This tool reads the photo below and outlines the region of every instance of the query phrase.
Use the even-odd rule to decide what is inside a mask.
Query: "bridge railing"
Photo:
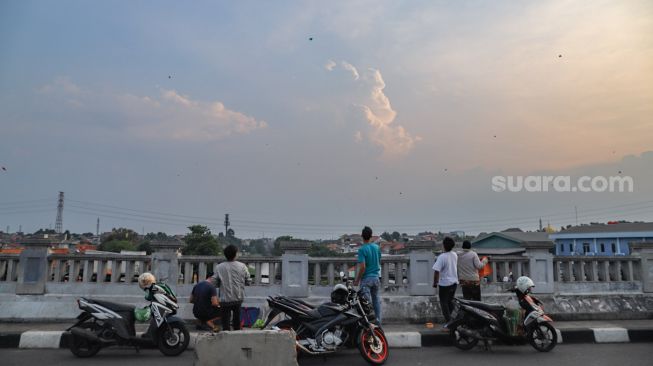
[[[0,287],[11,292],[15,284],[16,294],[34,294],[45,293],[48,284],[56,284],[57,291],[65,291],[66,283],[81,283],[90,289],[107,284],[132,284],[140,273],[151,271],[171,285],[186,287],[204,279],[225,258],[217,256],[185,256],[178,254],[177,249],[145,255],[126,255],[113,253],[73,254],[60,254],[48,253],[48,246],[37,243],[38,247],[26,249],[22,254],[0,254]],[[653,243],[634,248],[633,255],[609,257],[554,256],[545,248],[527,248],[524,256],[512,255],[492,256],[490,262],[492,273],[482,281],[492,289],[501,290],[505,281],[511,282],[523,275],[530,276],[536,283],[536,290],[546,293],[575,290],[578,283],[589,283],[599,289],[653,292]],[[282,257],[262,257],[244,256],[237,259],[248,266],[252,284],[266,294],[288,291],[294,291],[292,296],[310,296],[314,294],[326,294],[327,289],[340,281],[340,271],[351,277],[356,275],[357,257],[332,257],[326,258],[308,257],[304,246],[294,244]],[[435,245],[423,244],[409,246],[408,254],[398,255],[383,255],[381,259],[381,282],[384,289],[408,295],[436,295],[431,285],[433,273],[431,268],[435,259]],[[43,283],[42,290],[34,287],[33,283]]]
[[[641,280],[640,270],[641,258],[633,256],[604,256],[600,257],[596,256],[558,256],[554,258],[554,281],[559,282],[632,282]]]

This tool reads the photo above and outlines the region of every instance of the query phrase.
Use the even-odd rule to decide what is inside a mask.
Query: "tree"
[[[219,255],[221,249],[216,238],[212,235],[210,230],[207,226],[201,225],[193,225],[188,227],[191,232],[184,237],[185,245],[181,252],[185,255],[204,255],[215,256]]]
[[[123,250],[134,251],[136,248],[135,244],[130,241],[126,240],[113,240],[107,241],[102,243],[98,248],[101,251],[114,252],[118,253]]]
[[[294,237],[290,236],[281,236],[276,238],[273,245],[272,254],[274,256],[280,256],[283,254],[283,250],[281,248],[281,242],[286,241],[292,241]]]
[[[122,240],[129,241],[133,243],[139,240],[139,235],[133,230],[125,228],[113,228],[110,234],[103,238],[101,242],[107,242],[115,240]]]
[[[392,240],[397,241],[399,241],[401,238],[401,234],[399,232],[395,231],[391,234],[391,236]]]
[[[381,235],[382,238],[387,241],[391,241],[392,239],[392,235],[386,231],[387,232],[383,232]]]
[[[149,256],[152,252],[152,249],[150,241],[146,240],[137,245],[137,250],[140,251],[145,251]]]
[[[233,229],[229,228],[226,232],[226,236],[229,237],[235,237],[235,233]]]
[[[264,239],[256,239],[255,240],[251,240],[249,245],[249,249],[252,254],[259,254],[265,256],[269,255],[269,250]]]

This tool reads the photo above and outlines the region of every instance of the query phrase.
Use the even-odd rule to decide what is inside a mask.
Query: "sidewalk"
[[[554,322],[554,326],[558,329],[559,343],[617,343],[640,342],[653,342],[653,319],[645,320],[586,321]],[[0,323],[0,348],[66,348],[66,343],[63,336],[65,329],[72,325],[73,321],[65,323]],[[383,327],[390,346],[394,348],[403,348],[441,346],[450,346],[449,334],[437,325],[431,330],[420,324],[388,324]],[[193,324],[187,325],[191,334],[191,347],[198,333]],[[136,332],[142,332],[146,330],[148,324],[137,324]]]

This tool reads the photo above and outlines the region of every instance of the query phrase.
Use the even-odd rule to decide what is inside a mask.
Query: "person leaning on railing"
[[[464,299],[468,300],[481,301],[481,295],[480,280],[478,271],[484,267],[488,263],[488,258],[480,260],[477,254],[471,250],[471,243],[466,240],[462,243],[463,251],[458,254],[458,258],[457,267],[459,283],[462,289]]]

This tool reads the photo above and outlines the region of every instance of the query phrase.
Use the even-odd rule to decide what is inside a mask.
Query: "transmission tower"
[[[228,236],[228,230],[230,223],[229,218],[229,214],[225,214],[225,222],[224,220],[225,228],[225,234],[224,232],[225,237]]]
[[[64,197],[64,192],[59,192],[59,195],[57,209],[57,214],[55,228],[56,233],[62,234],[63,230],[62,228],[63,224],[63,219]]]
[[[99,236],[100,224],[100,219],[98,216],[96,226],[96,236],[100,237]]]

